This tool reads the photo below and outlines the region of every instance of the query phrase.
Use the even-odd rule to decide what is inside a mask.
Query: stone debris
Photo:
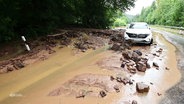
[[[120,83],[123,83],[124,85],[129,84],[133,84],[133,83],[130,78],[126,77],[124,78],[120,77],[116,77],[116,81]]]
[[[136,83],[136,89],[138,93],[140,93],[149,92],[149,88],[150,90],[149,86],[141,82],[137,82],[139,83]]]
[[[128,68],[126,69],[128,69],[130,73],[134,74],[138,71],[135,71],[138,69],[134,66],[128,66]]]
[[[119,93],[120,91],[120,87],[117,85],[116,85],[113,87],[116,92]]]
[[[112,76],[110,76],[110,80],[112,81],[116,79]]]
[[[76,96],[76,98],[84,98],[86,96],[86,92],[83,90],[79,91],[79,92]]]
[[[106,96],[107,95],[105,91],[103,91],[103,90],[99,92],[100,97],[102,97],[102,98]]]
[[[167,67],[165,67],[165,70],[171,70]]]
[[[122,54],[123,57],[128,60],[132,58],[132,52],[130,51],[123,51]]]
[[[133,52],[137,53],[139,56],[142,56],[142,52],[139,50],[134,50]]]
[[[26,66],[19,60],[20,61],[15,61],[13,64],[14,68],[17,69],[17,70],[22,68]]]
[[[136,66],[138,71],[143,72],[145,72],[147,68],[146,64],[144,62],[140,61],[139,61]]]
[[[161,93],[157,93],[158,97],[159,96],[163,95]]]
[[[158,63],[154,62],[153,63],[154,68],[155,67],[159,67]]]
[[[135,100],[133,100],[131,104],[137,104],[139,103]]]
[[[162,53],[163,49],[162,48],[158,48],[160,49],[155,52]]]
[[[114,43],[112,47],[111,46],[111,50],[118,51],[122,50],[121,49],[121,45],[117,43]]]

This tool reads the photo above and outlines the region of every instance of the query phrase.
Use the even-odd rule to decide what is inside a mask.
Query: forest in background
[[[135,21],[142,21],[146,22],[150,24],[155,24],[160,25],[173,26],[184,27],[184,0],[155,0],[157,1],[153,2],[151,6],[146,8],[143,8],[141,14],[136,16],[135,19]]]
[[[107,28],[110,26],[112,26],[115,20],[119,15],[118,14],[120,10],[122,12],[129,9],[134,5],[135,0],[0,0],[0,43],[6,42],[8,41],[15,40],[21,36],[22,35],[28,36],[31,37],[36,37],[54,32],[57,29],[67,27],[77,27],[98,28]]]

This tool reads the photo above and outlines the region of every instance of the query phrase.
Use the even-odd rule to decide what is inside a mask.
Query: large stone
[[[123,50],[122,55],[125,59],[131,59],[132,57],[132,52],[130,51],[124,51]]]
[[[132,56],[131,58],[134,62],[138,63],[137,62],[141,60],[141,58],[136,52],[132,52]]]
[[[112,45],[114,46],[111,47],[111,50],[117,51],[121,50],[121,45],[116,43]]]
[[[133,52],[137,53],[139,56],[142,56],[142,52],[139,50],[134,50]]]
[[[137,82],[139,83],[136,83],[136,89],[138,93],[140,93],[149,92],[149,88],[150,90],[149,86],[141,82]]]
[[[144,62],[140,61],[139,61],[136,66],[138,71],[145,72],[147,68],[146,64]]]

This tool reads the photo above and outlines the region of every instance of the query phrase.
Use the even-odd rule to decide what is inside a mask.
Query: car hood
[[[129,33],[142,34],[150,34],[151,32],[151,30],[149,29],[126,29],[126,32]]]

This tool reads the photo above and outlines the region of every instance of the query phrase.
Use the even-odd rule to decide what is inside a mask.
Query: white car
[[[130,41],[134,43],[138,43],[151,44],[153,43],[153,38],[152,33],[147,23],[143,22],[133,22],[135,23],[131,23],[126,29],[125,34],[124,32],[124,37],[125,41]]]

